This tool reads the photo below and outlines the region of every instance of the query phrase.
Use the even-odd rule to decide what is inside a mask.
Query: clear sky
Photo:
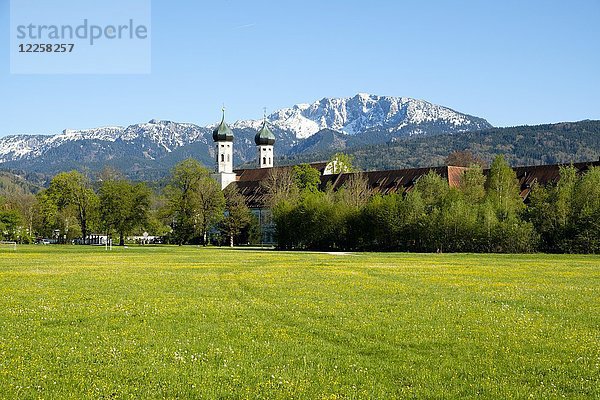
[[[143,75],[11,75],[9,61],[9,0],[0,0],[0,132],[0,136],[18,133],[57,133],[66,128],[78,129],[143,122],[154,118],[205,125],[218,121],[222,104],[226,104],[228,120],[261,118],[263,106],[271,111],[298,103],[308,103],[324,97],[349,97],[359,92],[419,98],[487,119],[495,127],[600,118],[600,0],[506,0],[499,1],[475,0],[406,0],[307,0],[303,1],[221,0],[210,1],[152,0],[152,73]]]

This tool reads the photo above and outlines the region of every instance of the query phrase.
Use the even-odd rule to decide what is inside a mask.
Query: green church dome
[[[223,111],[223,115],[222,120],[218,127],[213,131],[213,139],[215,142],[219,142],[224,141],[232,142],[234,137],[232,130],[229,127],[225,122],[224,117],[224,109]]]
[[[272,145],[274,144],[276,139],[274,135],[269,128],[268,129],[266,118],[265,120],[262,127],[259,131],[255,136],[255,142],[257,146],[264,145]]]

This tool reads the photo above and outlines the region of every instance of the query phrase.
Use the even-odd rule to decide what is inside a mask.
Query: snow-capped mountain
[[[334,130],[351,135],[359,134],[371,130],[384,130],[391,134],[403,133],[397,136],[418,134],[428,132],[421,126],[429,124],[443,125],[447,133],[453,133],[491,128],[490,124],[485,120],[457,112],[448,108],[413,98],[381,96],[360,93],[351,98],[324,98],[311,104],[299,104],[292,107],[279,110],[269,115],[268,119],[272,125],[284,131],[293,132],[298,139],[305,139],[324,129]],[[262,121],[250,120],[233,123],[233,128],[248,128],[257,129]]]
[[[39,157],[68,143],[84,141],[91,141],[99,143],[105,142],[109,143],[121,142],[139,145],[146,154],[146,158],[154,158],[155,153],[169,153],[175,149],[199,141],[208,144],[208,129],[192,124],[167,121],[152,120],[147,123],[136,124],[125,127],[115,126],[81,130],[66,129],[62,133],[54,135],[13,135],[0,138],[0,163],[5,162]]]
[[[118,126],[81,130],[66,130],[56,135],[14,135],[0,138],[0,167],[52,172],[81,166],[100,168],[109,162],[122,169],[138,168],[143,169],[161,164],[158,168],[165,168],[186,157],[195,157],[208,165],[212,164],[214,153],[211,134],[214,125],[205,126],[167,121],[152,120],[147,123],[136,124],[125,127]],[[277,138],[277,155],[297,154],[317,148],[324,143],[319,132],[334,131],[339,133],[335,141],[327,141],[327,146],[342,142],[346,148],[357,144],[372,144],[395,140],[399,137],[417,135],[453,134],[492,127],[487,121],[420,100],[408,98],[359,94],[350,98],[324,98],[311,104],[300,104],[273,112],[268,117],[270,126]],[[259,120],[243,120],[230,123],[236,137],[235,156],[237,165],[252,160],[255,156],[253,137],[263,122]],[[314,135],[309,146],[303,143]]]

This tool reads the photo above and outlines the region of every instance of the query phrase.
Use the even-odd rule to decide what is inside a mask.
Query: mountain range
[[[267,116],[269,126],[276,136],[275,153],[280,165],[328,159],[333,153],[341,151],[354,156],[358,167],[362,169],[383,169],[434,166],[444,164],[446,155],[455,150],[468,150],[484,161],[502,152],[513,165],[537,164],[596,160],[600,154],[600,120],[495,129],[484,119],[455,111],[449,108],[410,98],[358,94],[350,98],[324,98],[311,104],[301,104],[278,110]],[[211,133],[216,124],[207,126],[169,121],[153,120],[124,127],[117,126],[82,130],[66,130],[56,135],[13,135],[0,138],[0,169],[15,171],[22,175],[34,176],[37,183],[59,172],[75,169],[97,171],[110,166],[122,171],[133,180],[154,180],[164,177],[177,162],[189,157],[197,158],[211,170],[214,166],[214,146]],[[234,159],[236,167],[255,168],[256,149],[253,138],[264,120],[236,120],[229,124],[234,133]]]
[[[0,168],[52,174],[65,170],[87,168],[94,170],[110,165],[120,169],[132,176],[159,176],[180,160],[190,157],[196,158],[212,169],[214,149],[211,135],[214,125],[205,126],[168,121],[152,120],[148,122],[123,127],[119,126],[79,130],[66,129],[62,133],[51,135],[13,135],[0,138]],[[311,104],[298,104],[291,107],[278,110],[267,116],[270,127],[277,139],[276,150],[278,156],[290,156],[330,147],[342,150],[349,147],[388,142],[405,137],[446,134],[450,135],[492,127],[484,119],[457,112],[449,108],[410,98],[359,94],[350,98],[324,98]],[[235,135],[234,157],[237,165],[253,162],[256,153],[253,138],[263,120],[240,120],[229,123]]]

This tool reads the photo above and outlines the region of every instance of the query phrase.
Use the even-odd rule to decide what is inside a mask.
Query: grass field
[[[20,246],[17,251],[0,249],[0,398],[260,398],[349,399],[360,398],[600,398],[600,256],[511,255],[362,254],[346,255],[173,247],[119,248],[107,253],[103,248],[68,246]]]

